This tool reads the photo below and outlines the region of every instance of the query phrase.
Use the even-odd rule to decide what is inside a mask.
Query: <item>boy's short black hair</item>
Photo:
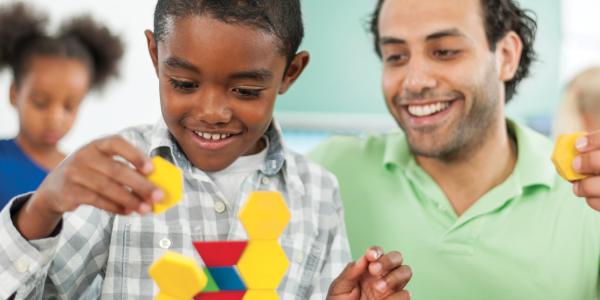
[[[124,47],[119,37],[110,33],[107,28],[97,23],[89,16],[76,17],[62,24],[57,35],[51,36],[46,33],[47,17],[37,12],[32,8],[20,2],[7,5],[0,6],[0,67],[9,66],[12,70],[14,82],[18,85],[26,72],[32,57],[37,56],[53,56],[77,59],[88,65],[92,76],[91,88],[100,89],[110,77],[118,74],[118,62],[124,53]]]
[[[154,36],[157,42],[163,40],[168,33],[169,26],[175,18],[191,16],[202,16],[206,15],[226,23],[238,23],[255,27],[275,35],[280,42],[279,49],[286,57],[289,63],[294,57],[301,43],[304,33],[300,4],[300,0],[158,0],[154,15]]]
[[[507,102],[515,95],[518,84],[529,75],[531,64],[536,60],[536,54],[533,46],[537,29],[537,24],[530,10],[522,9],[515,0],[480,0],[484,21],[486,36],[490,49],[494,51],[497,42],[505,36],[508,32],[513,31],[518,34],[523,44],[523,48],[520,63],[514,77],[506,83],[505,88]],[[381,57],[381,51],[379,47],[379,31],[378,26],[380,10],[385,0],[378,0],[376,7],[371,16],[370,25],[370,30],[374,37],[374,44],[376,53]]]

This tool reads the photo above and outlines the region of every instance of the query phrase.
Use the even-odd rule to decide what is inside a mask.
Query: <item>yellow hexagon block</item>
[[[181,170],[168,161],[158,156],[152,157],[152,163],[154,167],[154,171],[148,176],[148,179],[162,190],[164,194],[162,202],[153,204],[153,213],[160,213],[165,211],[175,205],[181,200],[183,192],[183,176]]]
[[[248,290],[245,294],[242,300],[278,300],[280,299],[276,291],[274,290]]]
[[[575,172],[572,167],[572,164],[575,157],[579,155],[578,151],[575,147],[576,140],[580,137],[585,135],[585,132],[578,132],[576,133],[560,135],[557,140],[552,155],[552,160],[559,175],[565,179],[571,181],[579,180],[585,178],[586,176]]]
[[[248,290],[274,290],[278,287],[288,268],[289,263],[283,250],[276,240],[250,240],[247,247],[241,257],[237,265],[240,275],[247,286]]]
[[[250,240],[276,240],[280,236],[290,220],[291,216],[290,212],[281,194],[277,192],[259,191],[250,194],[245,205],[241,210],[239,216],[240,220],[247,232]]]
[[[196,263],[194,259],[175,252],[167,251],[163,256],[152,264],[149,269],[149,273],[160,289],[160,293],[156,299],[165,300],[190,300],[197,294],[203,290],[206,285],[208,280],[206,275]]]

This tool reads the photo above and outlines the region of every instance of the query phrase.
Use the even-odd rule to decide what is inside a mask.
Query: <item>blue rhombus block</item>
[[[209,267],[208,269],[215,281],[221,291],[242,291],[246,290],[246,286],[241,279],[238,272],[234,266],[230,266],[228,267]]]

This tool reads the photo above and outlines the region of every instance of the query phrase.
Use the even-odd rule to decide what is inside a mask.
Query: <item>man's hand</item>
[[[331,285],[328,293],[327,300],[405,300],[410,299],[410,294],[404,288],[412,276],[412,272],[409,266],[403,265],[403,258],[399,252],[390,252],[384,255],[382,249],[378,247],[370,247],[360,259],[347,265],[343,271],[334,281]]]
[[[573,160],[573,169],[577,172],[587,176],[586,178],[574,182],[573,187],[574,194],[580,197],[585,197],[589,206],[598,211],[600,211],[600,131],[594,131],[585,136],[580,137],[576,142],[576,148],[581,154]]]
[[[147,213],[151,211],[152,203],[161,200],[163,194],[161,190],[153,185],[145,176],[151,172],[153,167],[149,158],[122,138],[118,136],[112,136],[91,142],[71,155],[47,176],[28,202],[18,213],[14,221],[21,234],[29,240],[43,238],[51,234],[59,223],[64,213],[74,210],[82,204],[87,204],[117,214],[128,214],[134,211],[141,213]],[[114,157],[120,157],[131,164],[133,168],[124,162],[115,160]]]

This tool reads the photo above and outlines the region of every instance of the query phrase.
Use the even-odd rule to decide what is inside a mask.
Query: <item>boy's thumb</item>
[[[333,295],[345,294],[349,293],[356,288],[363,274],[367,271],[368,263],[364,255],[357,260],[357,261],[349,263],[342,272],[332,284],[330,290],[330,294]]]

